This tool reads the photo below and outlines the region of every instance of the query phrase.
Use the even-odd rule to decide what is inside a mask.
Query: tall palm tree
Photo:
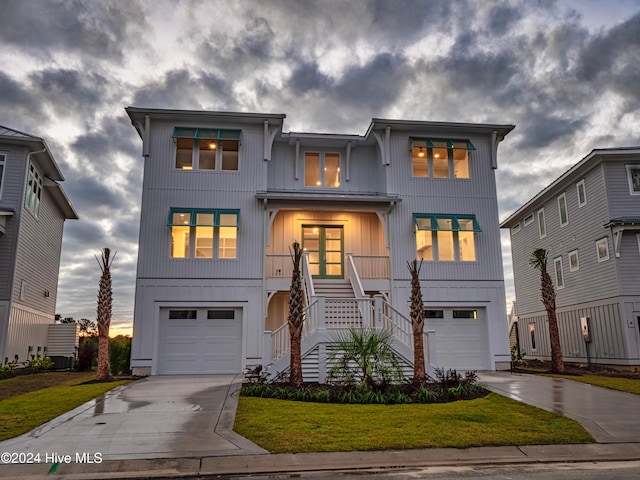
[[[550,276],[547,271],[548,251],[542,248],[534,250],[529,261],[529,265],[539,270],[541,275],[541,300],[546,310],[549,326],[549,330],[552,364],[552,371],[555,373],[564,373],[564,367],[556,311],[556,293]]]
[[[424,309],[419,277],[422,264],[422,259],[419,264],[415,258],[412,262],[406,262],[411,275],[411,286],[410,315],[412,324],[414,344],[414,369],[413,382],[417,385],[423,385],[426,381],[423,334],[424,330]]]
[[[112,283],[110,269],[112,263],[115,257],[115,252],[111,258],[111,252],[109,248],[103,248],[101,254],[101,258],[96,257],[102,272],[99,284],[99,288],[97,304],[98,344],[98,357],[97,380],[105,380],[109,378],[110,369],[109,358],[109,331],[112,313]]]
[[[297,387],[301,387],[303,383],[301,351],[301,342],[304,318],[303,314],[304,304],[302,280],[300,265],[302,256],[302,248],[298,242],[294,240],[292,253],[293,269],[290,291],[289,304],[288,324],[290,335],[290,383]]]

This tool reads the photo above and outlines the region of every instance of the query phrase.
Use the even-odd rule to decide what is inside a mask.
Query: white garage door
[[[158,374],[217,374],[241,372],[242,332],[241,309],[182,308],[160,309],[160,328],[158,370]]]
[[[446,370],[453,369],[462,371],[471,370],[483,370],[490,369],[486,318],[484,309],[453,308],[445,309],[426,309],[425,330],[435,330],[436,352],[436,358],[435,365]]]

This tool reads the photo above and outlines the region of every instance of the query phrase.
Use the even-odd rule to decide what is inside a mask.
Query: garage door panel
[[[445,369],[472,370],[489,369],[487,328],[484,309],[477,309],[477,318],[453,318],[453,308],[443,309],[443,318],[426,318],[426,328],[435,330],[436,365]]]
[[[190,318],[170,318],[180,316],[181,311],[177,313],[171,309],[162,309],[159,347],[158,374],[200,374],[239,373],[241,369],[242,333],[241,314],[239,310],[227,310],[218,311],[205,308],[190,309]],[[226,318],[207,318],[212,316],[217,317],[221,316]],[[192,312],[197,311],[197,316]]]

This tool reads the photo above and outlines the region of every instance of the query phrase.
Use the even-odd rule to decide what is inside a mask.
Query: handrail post
[[[272,332],[266,329],[263,333],[263,345],[262,364],[264,368],[272,362],[271,349],[271,344]]]
[[[318,331],[326,331],[327,327],[326,323],[325,310],[326,312],[325,305],[325,296],[314,296],[311,301],[317,301],[316,305],[317,309],[316,316],[317,314],[317,325]]]
[[[383,298],[381,294],[375,294],[373,302],[373,313],[374,317],[373,322],[373,326],[375,329],[379,329],[383,328],[382,313],[383,302]]]

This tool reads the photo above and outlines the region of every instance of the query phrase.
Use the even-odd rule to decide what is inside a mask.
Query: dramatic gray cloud
[[[502,219],[593,149],[640,144],[640,0],[537,0],[452,1],[448,0],[333,0],[213,1],[142,0],[93,2],[86,0],[4,0],[0,20],[0,64],[10,67],[0,70],[0,124],[45,137],[66,177],[64,187],[82,218],[66,224],[57,311],[65,316],[93,318],[99,269],[93,255],[106,245],[119,251],[114,267],[115,325],[130,325],[132,319],[142,175],[141,142],[123,110],[128,105],[159,108],[259,111],[287,114],[285,129],[292,131],[364,133],[372,116],[439,121],[509,123],[518,126],[500,146],[497,180]],[[514,299],[508,234],[502,233],[508,299]]]

